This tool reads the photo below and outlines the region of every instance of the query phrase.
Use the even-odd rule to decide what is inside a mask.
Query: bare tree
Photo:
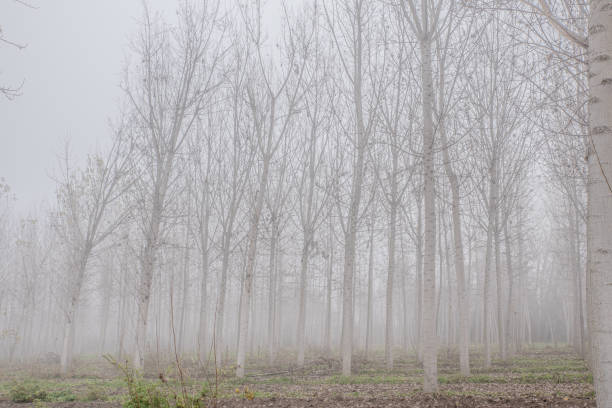
[[[421,62],[423,138],[424,214],[425,223],[424,232],[424,293],[423,335],[424,339],[423,358],[425,372],[424,391],[429,392],[436,392],[438,388],[437,381],[437,343],[435,315],[435,240],[436,236],[435,213],[435,201],[434,134],[433,109],[434,100],[432,50],[432,46],[442,24],[440,20],[446,2],[442,0],[431,2],[427,0],[422,0],[419,9],[413,0],[401,0],[400,4],[407,23],[419,42]]]
[[[398,212],[404,201],[414,171],[413,164],[406,156],[406,152],[410,151],[413,140],[413,128],[415,117],[411,98],[412,92],[410,77],[413,70],[412,64],[413,50],[406,45],[406,32],[402,28],[401,16],[393,8],[385,12],[387,21],[396,22],[397,26],[385,26],[385,49],[390,63],[379,110],[380,122],[379,128],[384,137],[378,142],[384,149],[381,155],[372,159],[376,178],[382,189],[381,198],[388,215],[388,256],[386,289],[385,358],[387,371],[393,369],[393,304],[393,294],[397,269],[396,242],[398,238]]]
[[[56,224],[57,231],[65,248],[67,265],[66,288],[67,304],[65,310],[65,324],[61,360],[61,372],[65,375],[71,366],[73,353],[75,316],[86,276],[86,272],[92,256],[101,244],[124,222],[129,213],[127,209],[116,206],[120,198],[130,186],[126,179],[131,167],[129,158],[133,145],[126,141],[122,128],[117,133],[113,145],[106,157],[89,157],[86,170],[79,172],[71,168],[68,147],[62,171],[62,178],[58,182],[58,212]]]
[[[239,378],[244,377],[245,369],[246,345],[249,320],[249,311],[256,257],[260,221],[267,189],[271,162],[283,140],[290,130],[296,107],[302,95],[300,84],[303,78],[305,65],[297,52],[293,39],[293,33],[288,32],[285,71],[278,73],[266,67],[267,62],[262,55],[263,39],[261,31],[261,4],[257,0],[254,17],[243,11],[243,17],[249,38],[256,50],[255,61],[258,67],[258,71],[246,87],[247,98],[251,122],[249,126],[253,136],[256,153],[259,157],[258,183],[252,199],[253,206],[249,218],[247,241],[246,267],[244,285],[241,297],[236,373]]]
[[[352,148],[349,197],[346,219],[342,220],[344,236],[344,252],[342,314],[342,373],[347,376],[351,374],[354,318],[353,309],[354,298],[353,291],[355,270],[357,231],[361,213],[362,189],[369,141],[376,125],[376,113],[380,99],[380,79],[376,75],[376,67],[367,65],[376,61],[375,51],[372,45],[374,29],[374,12],[376,4],[362,0],[350,1],[346,0],[332,5],[324,4],[326,18],[342,69],[342,89],[347,111],[351,112],[349,122],[342,125]]]
[[[300,262],[298,325],[297,333],[298,351],[297,361],[298,367],[304,367],[305,349],[305,335],[307,295],[306,291],[309,261],[316,249],[316,234],[325,216],[327,192],[323,173],[331,109],[327,90],[331,66],[328,57],[322,52],[322,38],[320,17],[316,1],[306,20],[297,36],[302,44],[300,57],[305,61],[306,69],[302,85],[304,89],[303,112],[308,125],[299,141],[298,151],[306,159],[299,162],[297,170],[298,220],[303,239]]]
[[[142,31],[135,45],[135,51],[140,61],[127,76],[124,89],[140,123],[139,129],[133,133],[133,138],[140,149],[143,172],[139,175],[138,191],[143,237],[143,244],[141,252],[138,291],[138,321],[136,333],[136,345],[133,365],[142,369],[146,347],[147,323],[156,256],[164,234],[164,226],[170,199],[173,195],[169,192],[174,177],[177,157],[201,112],[207,104],[209,95],[219,86],[218,72],[225,50],[219,36],[219,2],[206,2],[198,6],[187,1],[179,11],[179,24],[174,30],[153,18],[145,7]]]

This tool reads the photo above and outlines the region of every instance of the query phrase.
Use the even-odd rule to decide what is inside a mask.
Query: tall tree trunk
[[[208,187],[205,186],[202,202],[202,206],[204,211],[204,217],[200,224],[201,268],[201,280],[199,320],[197,346],[198,358],[199,363],[202,365],[206,359],[208,343],[208,318],[207,313],[208,291],[207,285],[208,281],[209,265],[209,229],[210,209],[208,206]]]
[[[514,271],[512,261],[512,244],[510,234],[508,230],[508,219],[504,223],[504,238],[506,254],[506,260],[508,280],[508,291],[507,310],[505,324],[506,345],[509,352],[514,352],[514,338],[513,333],[515,329],[514,312]]]
[[[447,352],[450,355],[451,346],[454,342],[453,323],[455,319],[453,319],[453,291],[451,273],[451,257],[448,236],[448,226],[445,219],[443,218],[444,235],[446,276],[447,286],[447,330],[446,328]]]
[[[589,72],[590,104],[589,109],[590,143],[588,155],[588,183],[587,187],[588,199],[587,236],[589,284],[589,307],[590,322],[589,327],[593,366],[593,377],[598,407],[612,407],[612,319],[609,314],[612,309],[612,137],[612,93],[609,88],[612,83],[612,57],[610,50],[612,43],[612,0],[590,0],[591,17],[589,23]]]
[[[419,194],[419,198],[417,201],[417,206],[418,212],[417,216],[416,247],[415,253],[416,275],[416,303],[417,317],[416,322],[417,344],[417,357],[420,363],[423,361],[423,347],[424,343],[423,334],[423,252],[422,248],[423,244],[423,238],[422,234],[423,224],[421,197]]]
[[[385,343],[385,357],[386,369],[389,371],[393,369],[393,355],[392,351],[393,343],[393,293],[396,255],[396,234],[398,197],[398,184],[397,180],[398,166],[398,151],[394,148],[392,151],[392,157],[390,202],[388,248],[388,265],[386,295],[386,320]]]
[[[333,221],[330,213],[329,220],[329,252],[326,285],[326,303],[325,326],[324,342],[326,351],[328,355],[331,353],[331,318],[332,296],[332,280],[334,256],[333,227]]]
[[[406,262],[404,254],[404,250],[402,248],[402,270],[400,274],[401,280],[402,302],[403,327],[402,334],[402,343],[404,352],[409,352],[409,324],[408,297],[406,285],[406,276],[408,273]]]
[[[69,309],[66,313],[66,319],[63,336],[62,351],[60,359],[60,371],[62,375],[67,374],[72,364],[74,340],[74,330],[77,304],[78,300],[73,297],[70,302]]]
[[[86,246],[82,251],[78,257],[78,261],[73,264],[77,269],[75,280],[72,284],[69,300],[67,307],[62,350],[60,361],[60,371],[62,375],[65,375],[71,367],[72,363],[74,350],[75,322],[81,291],[84,281],[86,269],[92,245],[86,242]]]
[[[373,280],[374,246],[374,211],[372,211],[369,239],[369,250],[368,273],[367,302],[366,330],[365,351],[365,359],[369,359],[369,354],[372,342],[373,320]]]
[[[300,369],[304,366],[305,350],[305,331],[306,309],[306,291],[307,279],[308,261],[310,249],[310,244],[312,240],[312,235],[309,226],[305,232],[300,263],[300,273],[299,296],[299,306],[297,328],[297,337],[298,347],[297,364]]]
[[[118,324],[117,327],[117,361],[122,361],[124,355],[125,353],[124,344],[127,320],[125,317],[127,313],[126,311],[127,307],[127,295],[126,291],[127,283],[127,272],[128,264],[127,259],[128,255],[127,244],[127,240],[123,243],[122,254],[122,258],[120,267],[119,300]]]
[[[227,289],[227,284],[229,265],[229,259],[231,247],[231,241],[236,211],[233,205],[234,201],[233,199],[230,206],[228,219],[223,227],[223,235],[221,273],[219,287],[218,299],[215,316],[215,336],[214,340],[215,358],[217,368],[222,367],[223,361],[224,337],[225,308]]]
[[[489,167],[489,196],[487,234],[486,247],[485,262],[483,296],[483,327],[484,349],[484,364],[485,368],[491,367],[490,331],[490,303],[491,269],[493,253],[493,242],[495,227],[495,214],[497,210],[497,162],[495,154]]]
[[[523,245],[523,235],[522,231],[523,225],[522,210],[520,207],[518,211],[517,224],[518,256],[517,260],[518,264],[517,268],[518,270],[518,303],[516,312],[517,316],[516,321],[516,338],[515,345],[517,351],[520,351],[525,338],[525,314],[524,312],[526,300],[525,276],[526,272],[525,269]]]
[[[424,262],[423,273],[424,277],[423,326],[423,333],[424,343],[423,347],[424,381],[424,391],[429,393],[438,391],[437,368],[437,357],[438,341],[436,332],[435,301],[436,291],[435,274],[436,224],[435,201],[434,140],[433,115],[433,83],[431,41],[430,33],[426,32],[420,40],[422,88],[423,140],[423,164],[425,235],[424,240]],[[424,5],[422,22],[430,21],[427,12],[428,6]]]
[[[506,350],[504,330],[503,309],[503,284],[501,266],[501,242],[500,213],[499,206],[497,203],[495,211],[494,231],[495,259],[496,281],[496,291],[497,319],[498,339],[501,359],[505,361],[506,359]],[[498,191],[496,191],[496,202],[499,203]],[[498,189],[498,181],[494,184]]]
[[[240,323],[239,327],[237,357],[237,363],[236,374],[238,378],[243,378],[245,374],[245,368],[246,348],[249,320],[249,308],[255,268],[257,243],[259,224],[264,202],[264,198],[268,182],[268,175],[271,158],[272,144],[272,136],[271,133],[268,137],[266,152],[263,158],[263,167],[255,200],[255,206],[251,215],[248,237],[248,247],[246,257],[247,262],[246,266],[244,288],[241,298]],[[274,124],[274,114],[269,121]]]
[[[144,369],[144,357],[146,350],[146,339],[150,299],[154,268],[155,264],[155,258],[158,246],[163,204],[170,168],[167,168],[166,176],[158,175],[158,179],[162,180],[157,184],[153,196],[153,206],[151,214],[151,218],[145,236],[145,243],[140,264],[141,271],[136,294],[138,307],[134,355],[133,364],[135,369],[140,370]],[[172,159],[168,159],[170,163]]]
[[[463,243],[461,217],[460,209],[461,207],[458,178],[452,167],[450,155],[448,150],[450,146],[447,139],[445,125],[442,123],[438,126],[440,131],[445,172],[449,181],[451,192],[451,204],[453,228],[454,256],[454,261],[457,283],[458,325],[460,364],[460,370],[461,374],[466,376],[470,375],[469,350],[469,314],[468,301],[465,282],[465,265]],[[439,93],[439,98],[444,98],[443,91]]]
[[[305,342],[306,304],[307,298],[306,287],[307,283],[308,263],[311,248],[314,238],[315,218],[314,197],[316,178],[317,154],[316,156],[317,129],[313,126],[310,132],[310,136],[308,152],[308,171],[306,201],[305,206],[306,210],[305,214],[301,213],[301,217],[303,236],[303,240],[300,267],[300,278],[299,301],[297,338],[298,346],[298,351],[297,364],[300,368],[304,366]]]
[[[575,242],[574,248],[576,252],[573,254],[575,261],[575,269],[577,292],[578,299],[577,300],[578,305],[577,312],[577,318],[579,342],[579,352],[582,357],[585,357],[585,326],[583,308],[584,303],[583,292],[583,281],[582,277],[584,269],[582,268],[580,242],[580,217],[577,207],[574,212],[574,229],[573,238]]]
[[[277,215],[272,213],[271,220],[272,225],[271,230],[270,246],[269,269],[268,296],[268,330],[267,334],[268,356],[268,362],[271,366],[275,359],[275,340],[276,326],[278,323],[276,320],[276,316],[277,276],[277,269],[276,260],[277,256],[278,224]]]
[[[113,267],[111,263],[111,267],[107,269],[104,274],[104,280],[102,312],[101,320],[100,333],[100,354],[105,354],[107,332],[110,312],[110,304],[112,296],[113,290]]]
[[[185,331],[185,325],[187,310],[187,304],[189,289],[189,262],[190,258],[189,241],[189,237],[191,226],[191,185],[189,182],[187,200],[187,223],[185,233],[185,243],[183,263],[183,273],[182,282],[183,286],[182,291],[182,299],[179,323],[179,329],[178,331],[179,335],[178,344],[178,354],[182,355],[184,351]]]
[[[276,302],[275,305],[276,315],[275,319],[276,323],[276,327],[274,347],[276,351],[281,345],[282,341],[281,335],[282,331],[283,307],[283,295],[285,286],[283,280],[283,253],[277,243],[277,254],[276,265],[277,285],[275,298]]]
[[[364,120],[362,86],[362,78],[363,26],[361,5],[355,11],[355,34],[353,56],[354,64],[353,71],[353,102],[355,111],[356,155],[352,170],[352,177],[349,210],[345,234],[343,281],[342,316],[342,374],[348,377],[351,373],[352,361],[354,315],[353,306],[353,291],[355,267],[356,244],[358,221],[361,199],[365,158],[367,146],[367,135]]]

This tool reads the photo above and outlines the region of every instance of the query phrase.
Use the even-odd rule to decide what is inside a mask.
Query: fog
[[[166,365],[191,365],[202,373],[228,372],[238,378],[261,375],[262,366],[302,371],[323,361],[345,378],[362,373],[369,361],[391,374],[413,359],[422,372],[422,392],[439,392],[442,355],[461,376],[509,364],[538,346],[563,350],[589,366],[598,406],[612,404],[611,326],[612,272],[612,140],[609,136],[610,97],[605,90],[612,68],[607,53],[612,20],[595,6],[565,0],[383,1],[117,1],[3,1],[0,11],[0,370],[45,363],[62,376],[75,375],[75,368],[106,355],[146,374]]]

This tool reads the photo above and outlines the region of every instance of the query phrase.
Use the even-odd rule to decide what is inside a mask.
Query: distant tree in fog
[[[124,88],[138,123],[131,135],[137,148],[140,170],[135,187],[138,206],[137,213],[143,234],[137,294],[138,302],[138,314],[136,334],[136,345],[133,363],[135,367],[142,368],[146,348],[147,326],[153,274],[159,249],[165,235],[169,204],[174,198],[178,155],[184,151],[186,139],[192,131],[197,119],[209,102],[209,97],[220,85],[219,71],[225,51],[221,35],[219,2],[212,1],[197,5],[191,2],[184,2],[178,13],[178,25],[173,28],[145,10],[141,31],[133,49],[139,60],[135,65],[129,68]]]
[[[130,186],[128,176],[131,164],[130,156],[133,150],[132,145],[126,140],[123,129],[119,129],[112,146],[106,157],[94,156],[89,157],[85,169],[80,171],[71,167],[68,146],[66,150],[61,177],[58,181],[57,199],[58,203],[55,229],[61,241],[66,270],[65,283],[65,322],[61,360],[61,371],[64,375],[71,366],[75,333],[74,326],[77,310],[90,261],[96,250],[126,220],[130,210],[121,206],[120,199]]]

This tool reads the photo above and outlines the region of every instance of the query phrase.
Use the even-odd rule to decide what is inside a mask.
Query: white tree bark
[[[251,214],[248,236],[247,238],[248,242],[244,287],[241,298],[240,318],[237,353],[237,363],[236,374],[238,378],[243,378],[245,374],[246,350],[247,334],[249,322],[249,315],[252,288],[253,284],[253,276],[255,268],[259,223],[263,207],[268,181],[268,177],[272,148],[272,137],[270,136],[268,140],[266,152],[263,158],[263,167],[255,200],[255,205]]]
[[[469,309],[467,293],[465,286],[465,266],[463,242],[461,218],[461,214],[460,210],[461,206],[458,177],[452,167],[449,151],[450,147],[446,133],[442,115],[439,121],[439,129],[441,137],[444,167],[450,185],[451,193],[451,202],[453,229],[454,255],[454,264],[456,272],[457,286],[458,318],[459,349],[460,357],[460,371],[462,375],[470,375],[469,350]],[[439,93],[439,99],[444,98],[443,85],[443,79],[439,85],[441,89]]]
[[[276,319],[277,295],[277,282],[278,278],[277,257],[277,245],[279,233],[278,220],[278,215],[274,213],[271,216],[271,232],[270,243],[268,295],[268,331],[267,335],[268,349],[268,361],[271,366],[275,360],[276,348],[276,333],[278,323]]]
[[[366,327],[365,354],[365,359],[369,359],[369,353],[371,348],[373,331],[373,289],[374,281],[373,277],[374,251],[374,235],[375,213],[373,209],[370,219],[369,243],[368,241],[369,249],[367,284],[367,304]]]
[[[488,213],[487,232],[485,260],[483,294],[483,329],[484,351],[484,367],[488,369],[491,365],[491,350],[490,346],[491,340],[491,332],[490,328],[491,316],[490,312],[491,298],[491,268],[493,255],[493,244],[495,224],[495,213],[497,210],[497,167],[496,152],[489,166],[489,183],[488,206]]]
[[[198,325],[197,351],[199,364],[203,366],[207,356],[208,338],[208,311],[207,307],[208,303],[208,285],[210,241],[210,216],[211,210],[210,206],[208,174],[206,173],[202,188],[198,217],[199,219],[199,233],[201,262],[200,291],[200,301]]]
[[[386,370],[393,370],[393,355],[392,351],[393,343],[393,300],[394,278],[396,267],[396,238],[397,216],[397,209],[399,205],[398,183],[397,179],[398,175],[398,157],[399,153],[396,149],[392,149],[392,163],[390,187],[391,187],[390,198],[389,226],[388,245],[388,264],[386,294],[386,317],[385,340],[385,360]]]
[[[612,407],[612,219],[612,115],[612,93],[610,89],[612,83],[612,0],[592,0],[589,2],[591,13],[589,24],[589,79],[590,97],[589,116],[590,138],[588,157],[588,169],[589,173],[587,190],[588,200],[587,239],[590,283],[589,288],[590,322],[589,326],[593,365],[593,377],[598,407]]]
[[[436,228],[435,199],[434,144],[433,113],[433,82],[431,44],[430,31],[425,31],[419,41],[421,56],[421,66],[423,109],[423,161],[425,234],[424,239],[424,262],[423,273],[424,277],[423,302],[423,361],[425,373],[424,380],[424,391],[429,393],[438,391],[437,364],[437,357],[438,341],[436,332],[435,301],[436,294],[435,271],[435,250]],[[422,11],[422,20],[426,25],[429,18],[427,0],[423,0]]]

